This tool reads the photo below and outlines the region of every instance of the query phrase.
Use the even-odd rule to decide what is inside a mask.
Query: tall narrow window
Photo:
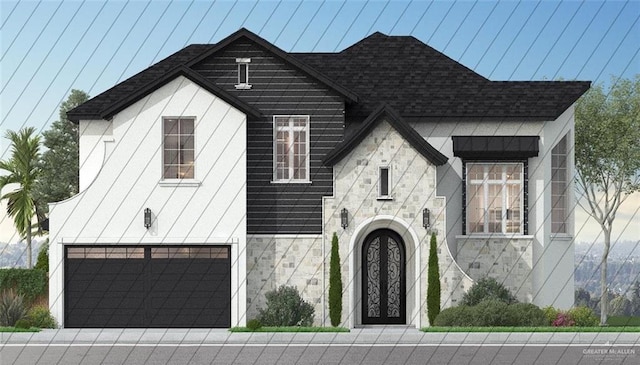
[[[163,179],[194,179],[194,174],[195,147],[194,145],[194,118],[163,118],[164,135],[163,152]]]
[[[379,167],[379,198],[390,198],[390,174],[390,170],[389,166]]]
[[[274,131],[275,135],[274,152],[274,181],[309,181],[309,116],[274,116]]]
[[[567,233],[567,225],[566,221],[568,204],[567,199],[568,175],[567,166],[567,136],[565,135],[551,151],[552,164],[551,193],[552,203],[551,220],[551,225],[552,233]]]
[[[467,163],[467,180],[466,189],[467,203],[466,208],[468,233],[523,233],[523,163]]]
[[[252,59],[248,58],[236,58],[236,62],[238,66],[238,82],[235,86],[236,89],[249,89],[253,86],[249,84],[249,65]]]

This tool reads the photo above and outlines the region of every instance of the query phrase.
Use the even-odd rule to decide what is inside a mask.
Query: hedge
[[[41,270],[34,269],[10,268],[8,269],[0,269],[0,292],[8,290],[15,290],[17,294],[22,295],[27,303],[31,303],[39,297],[46,295],[47,287],[47,273]]]

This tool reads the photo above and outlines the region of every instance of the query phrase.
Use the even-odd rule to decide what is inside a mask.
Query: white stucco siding
[[[79,164],[80,168],[79,175],[79,191],[84,191],[93,181],[99,172],[105,159],[106,148],[106,142],[113,141],[112,130],[112,122],[104,120],[81,120],[78,127],[79,133]]]
[[[507,135],[524,136],[541,135],[544,127],[544,122],[515,122],[511,121],[495,122],[459,121],[448,121],[437,123],[417,123],[412,126],[435,148],[448,157],[448,162],[437,168],[437,195],[446,197],[447,205],[447,219],[446,236],[451,252],[458,252],[456,236],[462,234],[462,193],[463,189],[462,182],[462,163],[461,159],[453,155],[453,147],[452,136],[503,136]],[[529,172],[536,171],[540,162],[539,158],[529,158]]]
[[[574,280],[574,216],[572,208],[575,204],[573,180],[568,187],[568,227],[567,234],[555,235],[551,233],[551,151],[564,135],[569,134],[569,153],[568,174],[573,177],[574,169],[573,138],[574,119],[574,110],[573,105],[555,120],[543,122],[461,122],[449,121],[441,123],[418,123],[413,126],[429,143],[449,158],[448,163],[438,167],[437,194],[447,198],[447,217],[446,237],[452,252],[458,252],[463,248],[456,247],[457,241],[455,237],[462,233],[462,160],[454,156],[451,136],[529,136],[540,135],[539,156],[528,159],[529,182],[528,211],[528,236],[532,236],[532,262],[531,293],[533,303],[543,306],[552,305],[562,308],[568,308],[573,304]]]
[[[54,314],[62,323],[62,265],[63,245],[76,244],[144,244],[149,245],[174,244],[223,244],[232,246],[232,326],[243,322],[246,303],[244,286],[246,271],[245,254],[246,234],[246,115],[184,77],[178,77],[119,113],[109,122],[85,122],[80,145],[84,163],[82,169],[88,182],[81,193],[64,202],[51,205],[50,223],[52,247],[50,257],[51,276],[50,303]],[[195,118],[195,178],[184,184],[168,183],[162,180],[163,131],[162,117],[191,117]],[[143,212],[145,208],[151,208],[153,223],[148,231],[143,224]],[[104,134],[104,123],[109,123],[112,132],[105,142]],[[102,160],[97,158],[99,149],[104,149]]]
[[[536,204],[535,209],[536,214],[532,214],[531,231],[535,236],[534,263],[534,303],[541,305],[551,305],[565,309],[571,307],[574,302],[574,274],[575,260],[574,255],[575,219],[574,215],[575,199],[573,179],[569,177],[567,191],[567,232],[563,234],[553,234],[551,226],[551,212],[552,208],[551,193],[552,160],[551,151],[564,136],[568,135],[568,143],[567,176],[572,177],[575,171],[574,160],[574,107],[572,106],[562,114],[554,121],[545,123],[541,138],[539,159],[541,167],[530,179],[530,198],[535,197]]]

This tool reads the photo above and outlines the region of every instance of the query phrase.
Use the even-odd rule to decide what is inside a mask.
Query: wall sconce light
[[[151,211],[149,208],[145,208],[144,213],[144,225],[146,229],[149,229],[151,226]]]
[[[429,229],[430,227],[430,211],[428,208],[424,208],[423,211],[423,226],[425,229]]]
[[[346,229],[348,226],[348,210],[345,208],[344,207],[341,211],[341,225],[343,229]]]

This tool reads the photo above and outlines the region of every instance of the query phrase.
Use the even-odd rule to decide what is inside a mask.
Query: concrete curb
[[[557,345],[610,346],[640,346],[640,336],[636,333],[503,333],[424,333],[413,328],[383,328],[377,329],[365,328],[352,330],[348,333],[232,333],[225,329],[72,329],[44,330],[38,333],[0,333],[0,347],[16,345],[41,345],[64,346],[92,345],[96,346],[105,345],[129,346],[134,345],[253,345],[304,345],[315,346],[319,345],[346,346],[373,345],[378,346],[389,345],[393,346],[416,345],[425,346],[434,345],[457,346],[514,346],[518,345],[537,346]]]

